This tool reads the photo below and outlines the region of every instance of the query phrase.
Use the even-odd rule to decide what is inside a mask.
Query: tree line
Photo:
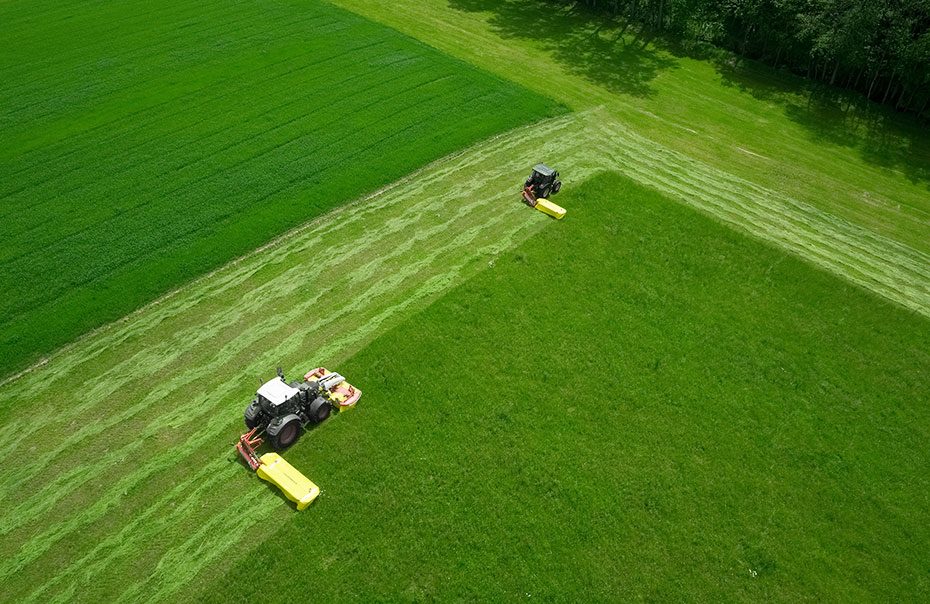
[[[922,116],[930,112],[930,0],[576,0],[588,7],[637,22],[655,31],[669,33],[690,40],[709,43],[779,68],[785,68],[814,80],[857,91],[871,100]]]

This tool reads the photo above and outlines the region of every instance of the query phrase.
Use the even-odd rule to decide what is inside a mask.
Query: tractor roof
[[[538,164],[534,167],[534,171],[539,173],[544,176],[549,176],[553,175],[555,171],[551,168],[544,164]]]
[[[279,405],[288,400],[298,393],[298,390],[288,385],[278,377],[265,383],[259,388],[258,393],[266,399],[273,405]]]

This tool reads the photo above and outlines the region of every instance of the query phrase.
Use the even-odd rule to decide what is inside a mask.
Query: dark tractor
[[[335,374],[318,379],[307,379],[289,384],[285,381],[283,373],[279,367],[278,377],[262,384],[255,396],[244,412],[245,425],[249,428],[258,428],[259,433],[264,432],[274,450],[282,450],[296,442],[308,424],[319,424],[327,419],[337,404],[327,386],[337,378],[342,383],[341,375]]]
[[[551,168],[544,164],[539,164],[534,167],[532,172],[525,182],[524,189],[524,200],[531,206],[535,205],[535,200],[548,198],[552,194],[556,194],[561,190],[562,183],[559,179],[559,173]]]

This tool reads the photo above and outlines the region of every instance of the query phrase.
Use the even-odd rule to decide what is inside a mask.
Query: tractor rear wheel
[[[553,187],[552,191],[553,195],[559,193],[560,189],[561,189],[562,183],[561,181],[556,181]]]
[[[299,420],[293,419],[282,427],[275,435],[270,437],[270,441],[273,448],[277,450],[285,449],[293,444],[299,438],[301,426]]]
[[[321,423],[327,419],[332,411],[332,407],[330,403],[322,397],[317,397],[311,404],[309,410],[309,415],[312,421],[317,424]]]

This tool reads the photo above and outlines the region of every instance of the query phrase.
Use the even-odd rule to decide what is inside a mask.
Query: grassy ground
[[[358,412],[335,419],[288,452],[287,458],[323,485],[324,495],[310,511],[290,516],[203,594],[219,602],[259,595],[281,601],[299,599],[311,590],[315,599],[371,601],[385,599],[592,600],[913,600],[928,597],[930,565],[923,553],[929,539],[930,409],[925,379],[930,371],[930,321],[894,307],[778,251],[746,238],[616,175],[603,175],[564,195],[570,218],[549,227],[413,318],[379,338],[340,367],[366,390]]]
[[[866,152],[864,133],[852,125],[848,141],[820,137],[800,119],[789,81],[771,73],[768,96],[745,73],[629,43],[577,14],[527,13],[526,2],[339,2],[582,111],[497,136],[421,170],[374,197],[343,208],[53,354],[47,364],[0,387],[0,456],[29,462],[29,472],[0,473],[0,599],[47,602],[192,598],[262,590],[253,563],[268,560],[275,595],[356,597],[551,596],[572,589],[594,597],[813,598],[900,599],[929,590],[921,549],[928,541],[926,380],[930,277],[923,146],[907,129],[889,129],[887,155]],[[70,95],[44,105],[12,140],[36,153],[85,140],[99,97],[145,98],[157,81],[168,101],[225,60],[247,63],[251,41],[215,34],[227,5],[208,4],[209,15],[178,1],[127,14],[111,34],[106,22],[6,4],[6,27],[28,32],[33,18],[60,35],[79,25],[108,31],[74,42],[102,54],[121,48],[120,31],[151,30],[151,45],[202,30],[204,55],[171,54],[181,68],[131,88],[152,67],[145,47],[119,61],[81,62],[81,57],[12,35],[1,67],[26,82],[19,64],[83,74]],[[367,392],[359,410],[326,425],[287,455],[324,487],[323,498],[299,516],[229,455],[254,385],[281,363],[290,374],[320,363],[346,370]],[[498,91],[510,87],[361,20],[340,33],[274,16],[331,12],[315,1],[235,6],[237,32],[258,28],[299,65],[307,48],[329,49],[353,36],[396,43],[463,78],[477,78]],[[563,169],[569,218],[557,224],[515,202],[515,185],[540,158]],[[218,119],[263,132],[269,127],[238,119],[254,108],[199,91],[230,106]],[[128,161],[107,143],[68,156],[73,162]],[[362,61],[337,72],[403,76],[403,64],[374,68]],[[411,127],[419,99],[397,101],[399,127]],[[110,65],[126,89],[104,91],[96,74]],[[496,123],[525,119],[519,101],[505,102]],[[73,132],[54,129],[75,106],[86,113]],[[650,191],[610,175],[580,186],[602,170],[618,171]],[[463,281],[468,284],[423,314],[415,314]],[[393,155],[380,153],[358,164],[387,166]],[[514,388],[503,393],[483,384],[494,383],[511,377]],[[158,157],[151,159],[151,187],[170,186],[157,178]],[[548,226],[528,247],[500,255]],[[192,26],[172,31],[161,24],[186,19]],[[848,283],[855,283],[899,304],[895,307]],[[771,242],[783,252],[742,237],[740,232]],[[369,177],[345,173],[352,185]],[[561,380],[571,370],[581,385]],[[313,83],[293,75],[302,91]]]
[[[8,2],[0,5],[0,103],[3,109],[0,119],[0,219],[5,223],[0,269],[4,292],[0,305],[0,376],[25,366],[87,330],[120,317],[175,286],[263,244],[276,235],[338,205],[395,180],[426,163],[496,132],[557,112],[555,103],[437,52],[399,33],[318,1],[215,2],[192,4],[168,0],[150,4],[61,2]]]
[[[844,99],[822,94],[810,98],[800,80],[751,64],[702,60],[667,51],[598,16],[563,8],[541,9],[537,0],[398,0],[387,4],[361,0],[333,0],[337,4],[395,27],[440,49],[554,98],[579,111],[600,105],[609,116],[652,143],[650,150],[678,152],[692,160],[743,179],[765,190],[787,196],[927,254],[930,248],[930,140],[926,128],[883,111],[868,114],[844,110]],[[710,193],[697,187],[688,193],[696,197]]]
[[[549,223],[546,217],[519,204],[516,188],[537,150],[567,164],[582,166],[589,146],[578,134],[573,114],[502,135],[421,171],[374,198],[332,212],[274,245],[221,270],[53,355],[47,364],[0,387],[0,456],[28,461],[29,472],[0,472],[0,576],[5,598],[21,601],[110,601],[118,597],[165,599],[180,593],[195,577],[211,576],[233,562],[243,539],[260,539],[292,513],[231,458],[231,444],[242,430],[241,414],[260,377],[269,378],[279,363],[292,375],[310,364],[338,367],[356,351],[492,261],[500,253]],[[594,168],[579,168],[572,178],[585,179]]]
[[[278,363],[292,373],[317,362],[340,367],[357,351],[456,284],[497,263],[495,256],[551,222],[516,202],[515,186],[539,154],[569,168],[562,200],[570,208],[569,225],[587,200],[572,201],[572,189],[625,156],[628,168],[637,164],[641,151],[627,132],[602,127],[598,112],[561,117],[503,135],[429,167],[374,198],[338,211],[267,248],[52,356],[48,364],[0,388],[0,453],[8,458],[29,458],[30,472],[0,475],[0,578],[11,597],[42,601],[133,599],[143,592],[155,599],[174,597],[196,577],[204,580],[222,573],[244,540],[262,540],[291,513],[229,458],[230,445],[241,428],[240,414],[259,376],[267,377]],[[831,225],[768,200],[761,206],[731,181],[717,182],[734,207],[745,205],[756,223],[730,222],[766,234],[798,234],[788,223],[829,234]],[[836,241],[808,236],[799,241],[806,252],[867,268],[842,252]],[[656,183],[672,195],[692,181],[666,177]],[[643,167],[633,172],[639,180],[666,174]],[[343,483],[343,477],[321,474],[324,487]],[[618,204],[636,203],[620,189],[611,196]],[[581,270],[588,262],[580,252],[569,260]],[[580,228],[592,228],[590,216]]]

